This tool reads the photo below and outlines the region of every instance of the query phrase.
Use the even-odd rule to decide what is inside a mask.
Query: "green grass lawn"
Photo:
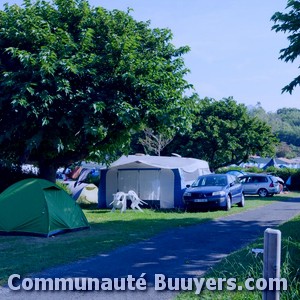
[[[129,210],[122,214],[118,211],[113,213],[108,210],[101,210],[89,208],[85,208],[84,211],[91,226],[89,230],[68,233],[48,238],[21,236],[0,236],[0,248],[1,252],[0,259],[0,285],[7,284],[7,278],[12,274],[16,273],[22,276],[43,270],[50,267],[71,262],[94,255],[107,252],[120,246],[143,240],[168,229],[196,224],[223,216],[240,212],[260,206],[269,204],[273,201],[283,201],[289,197],[300,197],[300,193],[289,193],[268,198],[246,197],[246,207],[242,208],[237,207],[233,207],[230,212],[221,211],[203,212],[187,212],[176,210],[169,211],[153,210],[145,210],[143,213]]]

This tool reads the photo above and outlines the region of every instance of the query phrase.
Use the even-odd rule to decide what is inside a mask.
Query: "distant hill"
[[[266,112],[261,106],[259,102],[256,106],[247,107],[249,112],[252,116],[255,116],[263,120],[269,124],[272,128],[273,133],[276,134],[280,141],[280,144],[277,148],[277,157],[283,157],[292,158],[300,156],[300,109],[292,108],[283,108],[276,111],[275,113],[271,112]]]

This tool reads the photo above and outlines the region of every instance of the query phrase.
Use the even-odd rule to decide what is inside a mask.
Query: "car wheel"
[[[268,191],[266,189],[262,188],[263,189],[259,189],[258,194],[260,197],[266,197],[268,195]]]
[[[239,207],[244,207],[245,205],[245,201],[244,194],[242,194],[242,198],[240,202],[238,204]]]
[[[227,195],[226,200],[226,205],[225,210],[228,211],[231,209],[231,199],[229,195]]]

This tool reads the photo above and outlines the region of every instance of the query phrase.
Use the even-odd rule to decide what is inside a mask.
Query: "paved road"
[[[246,245],[257,238],[262,236],[265,228],[273,228],[300,213],[300,199],[291,199],[284,202],[276,202],[267,206],[225,217],[202,224],[172,230],[158,235],[148,240],[120,248],[112,252],[76,262],[71,264],[49,269],[41,273],[32,275],[34,278],[75,277],[104,278],[121,278],[130,275],[137,279],[144,273],[148,284],[147,292],[121,292],[69,292],[13,292],[8,289],[0,290],[1,299],[77,299],[141,299],[145,297],[149,299],[172,299],[177,293],[154,291],[154,274],[163,274],[167,277],[174,278],[185,278],[198,277],[230,253]]]

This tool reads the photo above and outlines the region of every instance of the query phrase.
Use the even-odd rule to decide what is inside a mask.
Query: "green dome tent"
[[[76,203],[67,193],[54,183],[41,179],[25,179],[14,184],[0,194],[0,233],[39,235],[47,237],[62,232],[89,228],[88,222],[80,207]]]

